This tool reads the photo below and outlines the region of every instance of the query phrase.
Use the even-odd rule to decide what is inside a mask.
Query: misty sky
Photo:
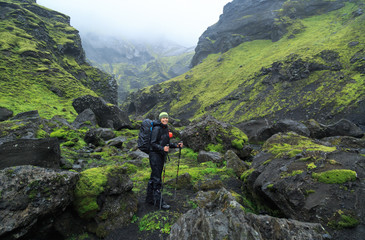
[[[102,1],[90,0],[37,0],[38,4],[65,14],[71,17],[71,25],[80,31],[81,35],[91,31],[107,35],[123,36],[130,38],[141,38],[146,37],[154,39],[165,38],[176,42],[184,46],[188,47],[196,45],[201,34],[210,26],[216,23],[223,12],[223,6],[232,0],[106,0]]]

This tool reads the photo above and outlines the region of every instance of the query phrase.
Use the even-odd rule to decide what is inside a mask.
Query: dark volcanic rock
[[[5,240],[16,239],[26,239],[29,234],[37,233],[38,227],[46,225],[46,228],[51,228],[53,220],[73,201],[73,193],[78,177],[78,173],[66,171],[57,171],[31,166],[19,166],[0,170],[0,191],[1,195],[0,202],[0,238]],[[50,223],[48,226],[44,222]]]
[[[97,125],[97,121],[96,117],[94,113],[91,109],[85,109],[84,111],[79,114],[72,124],[75,128],[90,127],[95,126]]]
[[[8,119],[13,116],[13,111],[10,110],[6,108],[2,107],[0,107],[0,121],[4,121]]]
[[[127,114],[114,105],[109,105],[101,98],[96,97],[89,95],[85,95],[87,96],[80,97],[74,100],[72,104],[75,109],[80,115],[83,111],[87,109],[91,109],[96,116],[99,126],[106,128],[113,128],[117,130],[124,128],[132,128],[131,123],[129,119]]]
[[[43,167],[48,168],[56,168],[56,169],[60,167],[60,148],[58,140],[55,138],[49,138],[47,139],[20,139],[15,141],[3,143],[0,147],[0,169],[12,166],[27,165],[31,165]]]
[[[363,199],[365,195],[363,190],[365,185],[364,178],[365,157],[357,151],[353,151],[348,147],[362,147],[364,143],[345,140],[338,144],[339,140],[333,139],[343,151],[335,147],[329,148],[330,138],[325,144],[293,133],[275,135],[266,142],[262,148],[266,151],[257,155],[252,161],[251,170],[244,179],[244,189],[255,199],[280,212],[288,218],[309,222],[320,222],[335,239],[359,240],[364,232],[365,206],[357,199]],[[349,220],[345,225],[341,220],[345,218]],[[346,234],[351,230],[351,235]]]
[[[245,141],[247,141],[247,136],[237,128],[227,123],[221,122],[214,118],[210,116],[206,116],[192,123],[184,129],[181,133],[181,138],[184,144],[195,151],[205,149],[211,144],[216,145],[220,145],[224,148],[221,150],[233,150],[240,158],[244,159],[250,155],[250,151],[244,148]]]
[[[319,239],[317,240],[325,239],[326,232],[320,224],[300,222],[299,221],[283,219],[246,213],[243,208],[227,190],[223,188],[216,194],[214,193],[207,195],[208,199],[201,198],[197,208],[189,211],[182,216],[171,228],[171,232],[168,239],[174,240],[187,239],[235,239],[239,240],[254,239],[260,240],[265,239],[292,239],[293,235],[297,240]]]

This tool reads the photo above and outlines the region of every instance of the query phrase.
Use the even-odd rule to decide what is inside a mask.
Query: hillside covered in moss
[[[14,114],[37,109],[41,116],[49,118],[55,115],[61,115],[73,120],[76,116],[72,104],[72,99],[87,94],[99,96],[112,103],[117,103],[117,83],[111,76],[93,67],[86,63],[84,51],[81,45],[81,41],[78,31],[70,25],[70,18],[63,14],[43,7],[37,4],[35,0],[20,1],[14,0],[0,0],[0,106],[12,110]]]
[[[270,9],[275,18],[272,19],[271,28],[281,28],[282,37],[278,39],[255,39],[244,42],[226,51],[209,55],[187,73],[164,83],[144,89],[131,95],[125,107],[131,114],[140,115],[157,112],[163,110],[168,111],[177,118],[194,119],[207,113],[219,119],[236,124],[254,119],[276,119],[287,118],[302,120],[313,118],[322,122],[330,122],[345,117],[360,125],[365,125],[363,118],[364,107],[365,53],[364,49],[365,39],[364,28],[365,17],[363,13],[364,1],[313,1],[275,1],[276,10]],[[228,15],[229,19],[245,20],[249,18],[255,19],[255,15],[239,15],[243,12],[236,11],[234,16]],[[249,2],[235,0],[232,4],[241,5]],[[261,8],[268,7],[267,1],[262,1]],[[327,4],[326,12],[321,8],[323,4]],[[256,32],[264,31],[266,28],[256,29]],[[212,32],[219,24],[210,27]],[[313,11],[307,13],[309,5]],[[256,27],[260,28],[260,22],[256,22]],[[219,40],[210,39],[212,44]],[[225,11],[221,17],[229,13]],[[331,6],[336,3],[336,8]]]

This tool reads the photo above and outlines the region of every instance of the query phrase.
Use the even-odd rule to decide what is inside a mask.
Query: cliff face
[[[237,46],[241,43],[259,39],[268,39],[273,41],[277,41],[287,32],[287,28],[292,25],[288,19],[293,19],[302,18],[317,14],[324,13],[338,9],[344,6],[343,0],[331,1],[316,0],[300,1],[274,0],[234,0],[226,5],[223,12],[218,22],[214,25],[209,27],[201,36],[195,50],[196,52],[190,65],[195,66],[210,54],[213,53],[225,52],[232,48]]]
[[[49,108],[72,110],[70,99],[86,94],[100,95],[112,103],[117,103],[117,85],[115,80],[109,75],[102,72],[86,63],[85,56],[78,31],[70,25],[70,18],[64,14],[48,9],[36,4],[36,1],[19,1],[1,0],[0,5],[0,55],[1,61],[0,65],[1,85],[0,93],[2,97],[0,104],[17,112],[24,110],[32,110],[47,102],[54,105]],[[46,115],[53,111],[44,109]]]

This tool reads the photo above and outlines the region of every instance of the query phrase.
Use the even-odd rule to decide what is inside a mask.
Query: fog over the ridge
[[[129,38],[149,40],[167,39],[187,47],[193,46],[197,44],[199,36],[210,26],[216,23],[223,12],[223,6],[232,0],[107,0],[103,1],[89,0],[64,0],[60,1],[50,0],[37,0],[38,4],[65,14],[71,17],[71,25],[80,31],[81,35],[90,32],[106,35],[121,36]]]

